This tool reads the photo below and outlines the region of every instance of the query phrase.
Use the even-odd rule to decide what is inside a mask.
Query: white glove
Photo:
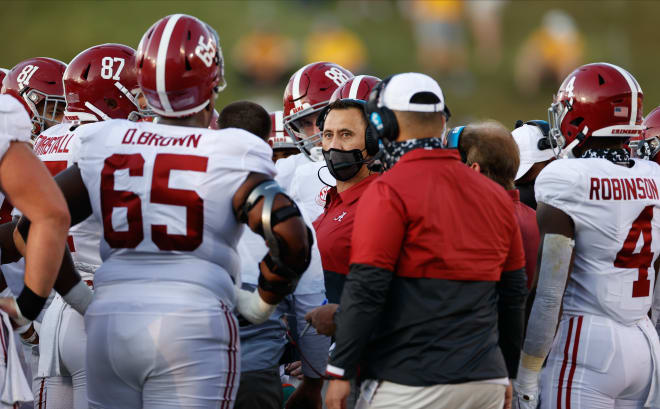
[[[527,369],[521,366],[518,370],[518,374],[517,379],[512,382],[513,386],[513,396],[512,409],[536,409],[539,404],[539,387],[538,382],[539,372],[535,372]]]

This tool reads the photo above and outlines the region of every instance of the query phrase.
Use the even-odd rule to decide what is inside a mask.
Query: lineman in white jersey
[[[336,64],[327,62],[318,62],[303,66],[293,74],[288,83],[283,96],[284,116],[284,130],[293,138],[301,153],[276,161],[277,175],[276,180],[300,207],[306,223],[311,224],[323,211],[328,185],[334,185],[334,180],[325,167],[320,144],[320,131],[316,125],[316,120],[321,109],[328,105],[334,91],[353,76],[351,72]],[[320,294],[325,292],[323,281],[323,272],[318,248],[315,243],[312,252],[312,261],[295,294]]]
[[[48,129],[35,140],[34,151],[54,176],[74,163],[73,159],[79,144],[77,133],[85,128],[84,124],[112,118],[126,118],[140,110],[134,95],[139,91],[135,67],[135,49],[119,44],[106,44],[92,47],[79,53],[68,65],[63,77],[66,101],[65,121],[70,122]],[[60,407],[83,409],[88,407],[86,376],[86,338],[83,317],[64,302],[61,297],[57,297],[45,314],[40,333],[40,356],[38,377],[46,377],[45,408]],[[68,243],[76,269],[88,285],[92,285],[94,272],[101,264],[99,250],[102,226],[91,217],[70,229]]]
[[[630,73],[615,65],[600,63],[579,67],[563,82],[549,111],[553,144],[578,158],[554,161],[540,173],[535,186],[538,217],[542,239],[538,287],[530,317],[515,389],[514,405],[535,409],[539,396],[542,408],[639,408],[660,406],[660,345],[654,326],[648,316],[652,303],[655,278],[654,264],[660,251],[660,168],[653,162],[630,158],[624,144],[629,136],[641,133],[642,91]],[[537,386],[539,372],[548,352],[547,364],[541,373],[540,393]],[[561,319],[555,336],[561,306]]]
[[[215,98],[224,85],[217,35],[209,26],[193,17],[179,14],[160,19],[144,35],[137,54],[138,81],[150,107],[159,115],[159,123],[113,120],[89,125],[79,131],[80,147],[75,165],[58,175],[57,182],[65,193],[74,225],[91,215],[104,226],[101,247],[102,266],[95,273],[95,297],[86,314],[89,407],[118,408],[232,408],[240,369],[237,323],[232,312],[235,306],[243,317],[256,323],[265,320],[283,297],[294,290],[298,279],[309,263],[310,231],[303,223],[298,210],[271,179],[275,171],[270,159],[273,151],[253,134],[235,129],[216,131],[207,129],[212,116]],[[233,282],[240,266],[236,245],[242,231],[241,221],[264,235],[270,250],[260,264],[259,291],[252,293],[235,290]]]
[[[327,170],[321,153],[320,132],[316,125],[316,120],[321,109],[327,106],[334,91],[354,76],[351,72],[336,64],[328,62],[317,62],[303,66],[291,76],[283,95],[284,119],[284,129],[302,152],[277,161],[276,166],[278,172],[276,180],[299,206],[306,223],[311,224],[323,211],[328,185],[334,185],[334,179]],[[304,318],[305,314],[325,302],[325,288],[320,254],[315,239],[312,251],[312,259],[308,270],[301,281],[295,295],[301,300],[296,309],[297,328],[301,331],[306,325]],[[311,365],[303,360],[304,381],[292,397],[291,402],[298,402],[306,396],[321,396],[317,393],[321,385],[317,370],[327,362],[327,353],[309,353]],[[318,335],[315,329],[311,328],[300,341],[304,350],[309,343],[309,349],[320,350],[320,345],[312,345],[325,337]]]
[[[39,162],[25,142],[29,142],[32,125],[29,114],[30,108],[20,95],[5,94],[0,96],[0,183],[3,193],[7,195],[14,205],[26,214],[38,219],[38,225],[32,226],[33,237],[25,250],[27,259],[24,288],[17,299],[11,297],[0,300],[1,309],[9,311],[17,324],[25,328],[29,326],[29,321],[37,317],[56,278],[58,267],[48,260],[53,257],[62,258],[69,219],[63,198],[47,171]],[[8,357],[6,370],[2,375],[3,390],[0,399],[3,405],[13,406],[16,402],[32,400],[31,392],[17,357],[12,335],[8,333],[5,339],[11,341],[10,350],[14,357]],[[50,197],[49,201],[42,200],[43,197]]]

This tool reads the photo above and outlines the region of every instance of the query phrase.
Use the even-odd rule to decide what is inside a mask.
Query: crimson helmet
[[[350,79],[335,90],[330,99],[330,103],[331,103],[339,99],[355,99],[364,101],[368,100],[369,94],[374,86],[381,81],[379,78],[367,75],[359,75]]]
[[[618,66],[606,63],[595,63],[581,66],[566,77],[548,111],[549,115],[551,146],[554,139],[563,151],[571,151],[574,147],[583,145],[585,141],[592,137],[632,137],[642,133],[642,107],[643,93],[638,83],[630,73]]]
[[[267,140],[267,141],[273,150],[278,149],[297,149],[297,146],[289,135],[284,132],[283,111],[277,111],[270,113],[271,123],[272,126],[270,135]]]
[[[2,83],[2,93],[12,95],[23,102],[31,116],[33,126],[32,135],[36,137],[49,126],[61,122],[57,119],[58,113],[63,111],[65,104],[62,78],[67,65],[58,60],[44,57],[38,57],[22,61],[10,70],[6,75]]]
[[[0,88],[2,85],[2,83],[5,77],[9,71],[10,70],[8,70],[4,68],[0,68]]]
[[[351,72],[336,64],[327,62],[317,62],[306,65],[293,74],[288,83],[284,93],[283,103],[284,107],[284,127],[286,131],[293,139],[300,150],[311,160],[319,161],[323,160],[320,150],[321,132],[317,131],[315,127],[316,119],[321,109],[327,105],[334,91],[353,76]]]
[[[643,159],[653,160],[660,164],[660,155],[657,154],[660,152],[660,107],[655,107],[644,119],[642,125],[643,131],[639,138],[630,141],[629,144],[630,149],[634,156]]]
[[[194,17],[182,14],[174,14],[161,19],[151,26],[143,36],[138,47],[136,59],[138,83],[151,109],[160,116],[180,118],[192,115],[204,109],[226,85],[224,78],[223,60],[217,33],[208,25]]]
[[[648,139],[654,137],[660,137],[660,107],[655,107],[644,119],[642,125],[643,129],[642,134],[642,139]]]
[[[63,78],[66,103],[65,117],[68,121],[77,122],[90,122],[115,118],[128,118],[131,113],[140,110],[134,94],[138,90],[135,66],[135,50],[128,46],[117,44],[104,44],[89,48],[76,56],[68,65]]]

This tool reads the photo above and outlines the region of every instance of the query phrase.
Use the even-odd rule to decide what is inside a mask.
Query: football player
[[[17,298],[5,298],[0,301],[1,307],[12,316],[18,333],[23,333],[31,327],[30,321],[35,319],[41,310],[57,276],[59,265],[52,262],[54,256],[60,260],[64,252],[66,235],[70,219],[63,196],[45,168],[32,153],[29,145],[33,124],[30,117],[34,114],[31,107],[20,94],[16,94],[3,87],[4,94],[0,96],[0,183],[3,195],[25,214],[39,221],[29,229],[33,236],[26,246],[19,242],[22,251],[26,256],[24,284]],[[29,388],[22,374],[16,377],[21,364],[9,358],[3,378],[3,384],[12,386],[3,388],[8,392],[8,396],[2,396],[5,402],[29,401]],[[12,334],[3,334],[4,340],[9,340],[13,349]],[[22,382],[22,387],[16,387],[16,381]]]
[[[2,82],[2,93],[10,93],[24,102],[29,109],[33,125],[32,132],[32,138],[38,136],[40,132],[55,124],[61,122],[65,104],[63,86],[61,80],[67,65],[58,60],[44,57],[38,57],[24,60],[12,68],[6,75]]]
[[[222,57],[217,33],[206,24],[191,16],[176,14],[161,19],[146,31],[137,50],[136,63],[138,83],[151,109],[158,115],[158,123],[112,120],[87,125],[79,131],[80,146],[73,165],[56,178],[68,201],[73,226],[91,216],[104,226],[101,243],[102,266],[94,274],[95,298],[86,313],[88,398],[91,407],[118,408],[145,408],[232,407],[240,370],[238,334],[234,308],[248,320],[257,323],[267,319],[282,298],[293,291],[301,274],[308,267],[311,235],[297,208],[271,178],[275,172],[269,146],[248,132],[235,129],[207,130],[212,117],[216,96],[225,86]],[[269,250],[260,265],[259,289],[253,293],[234,289],[240,263],[235,246],[242,231],[241,222],[265,237]]]
[[[629,145],[632,149],[632,153],[639,158],[652,160],[659,164],[660,156],[656,154],[660,151],[660,107],[655,107],[644,119],[642,124],[643,130],[641,135],[638,139],[637,144],[630,143]]]
[[[36,137],[40,132],[58,124],[63,115],[64,107],[64,96],[62,78],[66,66],[63,62],[50,58],[41,57],[24,60],[8,71],[2,82],[2,92],[14,95],[26,104],[32,123],[32,138]],[[2,271],[8,285],[14,295],[20,294],[23,288],[25,265],[20,253],[16,252],[11,256],[9,251],[4,251],[3,256],[4,262],[11,260],[16,262],[4,265]],[[38,335],[35,330],[34,326],[27,326],[18,331],[23,342],[22,347],[32,373],[29,375],[36,375],[38,362],[38,349],[35,345],[38,341]],[[0,194],[0,223],[6,223],[11,221],[13,208],[12,203]],[[45,386],[42,381],[32,376],[34,392],[36,396],[43,395],[39,393]],[[38,314],[37,322],[41,321],[43,314]],[[53,299],[51,295],[47,304]]]
[[[291,137],[301,153],[278,160],[276,164],[277,174],[275,179],[299,206],[306,223],[309,225],[322,213],[326,195],[330,186],[334,185],[334,179],[327,170],[321,151],[321,133],[316,124],[319,113],[328,103],[334,91],[349,79],[353,77],[352,73],[337,64],[326,62],[318,62],[304,65],[292,75],[285,89],[283,99],[284,130]],[[307,355],[308,361],[303,361],[303,382],[297,389],[293,402],[303,399],[320,401],[319,396],[322,381],[319,375],[327,361],[327,353],[330,343],[329,338],[319,334],[311,328],[298,342],[302,350],[310,351]],[[304,317],[307,312],[323,304],[326,300],[322,266],[316,241],[313,246],[310,266],[301,280],[295,293],[296,301],[296,327],[301,330],[306,324]]]
[[[660,392],[657,388],[660,370],[660,344],[652,322],[647,315],[651,307],[655,276],[653,267],[659,253],[660,213],[660,169],[655,163],[631,158],[625,144],[629,137],[642,133],[642,90],[633,75],[613,64],[597,63],[580,66],[564,80],[549,110],[551,142],[576,158],[555,160],[542,170],[536,181],[537,216],[541,238],[538,285],[526,333],[515,389],[514,404],[522,408],[535,408],[541,395],[541,408],[625,408],[659,407]],[[541,368],[547,355],[547,365]]]
[[[77,132],[85,129],[85,124],[115,118],[127,118],[140,110],[135,96],[138,92],[135,58],[135,50],[127,46],[118,44],[106,44],[92,47],[78,54],[68,65],[63,77],[66,105],[63,123],[50,127],[35,140],[34,151],[54,176],[73,164],[73,158],[79,142]],[[45,407],[53,406],[80,409],[88,407],[85,365],[86,341],[83,317],[60,298],[56,297],[47,310],[41,325],[39,347],[40,353],[37,377],[46,377]],[[70,229],[68,244],[76,268],[87,284],[91,286],[94,272],[101,264],[99,249],[102,228],[98,221],[91,217]]]

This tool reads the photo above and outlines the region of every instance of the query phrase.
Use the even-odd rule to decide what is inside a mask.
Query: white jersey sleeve
[[[315,233],[311,223],[323,213],[327,193],[330,187],[326,184],[334,185],[335,181],[327,169],[325,162],[312,162],[308,161],[298,166],[291,178],[289,194],[299,207],[305,222],[313,232],[314,240],[310,265],[301,279],[295,291],[295,295],[314,294],[325,291],[323,268]]]
[[[9,148],[11,142],[15,141],[22,142],[29,142],[31,136],[32,124],[29,116],[24,106],[12,96],[7,94],[2,94],[0,97],[0,160]]]
[[[575,255],[573,269],[566,288],[563,303],[563,312],[577,314],[586,313],[609,316],[626,325],[636,321],[648,313],[652,300],[655,276],[653,272],[653,263],[660,253],[660,198],[658,192],[660,181],[660,166],[648,161],[636,160],[631,168],[616,165],[604,159],[562,159],[553,162],[545,167],[536,180],[535,191],[537,202],[547,204],[559,209],[572,218],[575,228]]]
[[[81,134],[78,164],[92,204],[93,215],[103,227],[101,254],[104,263],[95,276],[95,285],[116,281],[141,280],[183,281],[202,285],[222,297],[233,297],[233,279],[237,280],[240,269],[240,260],[236,247],[243,230],[233,214],[232,197],[251,171],[275,176],[271,149],[265,142],[248,132],[236,129],[214,130],[164,125],[145,122],[135,123],[123,120],[112,120],[90,126]]]
[[[277,172],[276,181],[285,191],[290,192],[292,183],[297,169],[306,164],[312,163],[304,154],[300,153],[298,154],[289,156],[278,160],[275,164]]]

